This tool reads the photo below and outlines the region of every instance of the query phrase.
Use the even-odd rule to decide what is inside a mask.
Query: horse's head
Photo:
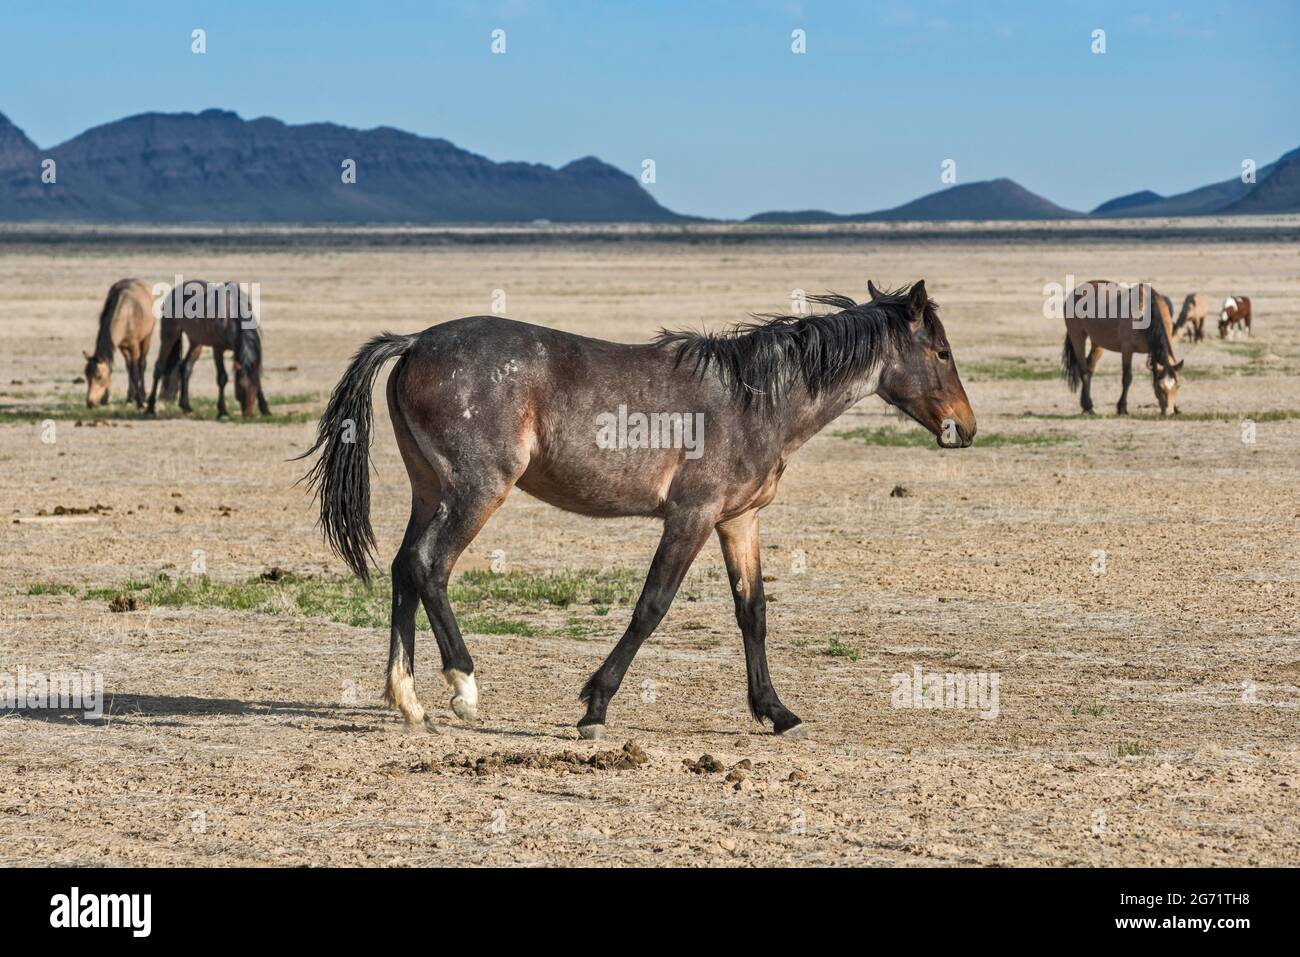
[[[256,328],[241,329],[234,354],[234,388],[235,396],[244,417],[251,417],[255,412],[260,391],[260,377],[262,360],[259,334]]]
[[[868,287],[874,301],[897,299],[899,305],[907,310],[907,332],[882,365],[876,394],[936,435],[939,446],[947,448],[970,446],[976,433],[976,419],[955,366],[944,328],[938,317],[936,305],[929,300],[923,281],[918,281],[906,295],[883,294],[871,282]]]
[[[1163,416],[1175,414],[1179,411],[1176,403],[1180,372],[1184,361],[1177,360],[1172,351],[1171,330],[1171,309],[1168,298],[1156,293],[1154,315],[1148,317],[1150,323],[1148,339],[1148,362],[1153,378],[1153,388]]]
[[[87,385],[87,397],[86,402],[87,408],[92,408],[97,405],[107,404],[110,395],[112,365],[110,360],[99,359],[87,353],[83,353],[86,360],[84,375]]]
[[[1176,403],[1181,371],[1185,360],[1174,361],[1171,354],[1165,361],[1153,361],[1151,367],[1153,378],[1153,387],[1162,415],[1167,416],[1178,413],[1179,410]]]

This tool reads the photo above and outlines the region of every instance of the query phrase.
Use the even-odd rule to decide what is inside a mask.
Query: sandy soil
[[[1300,409],[1300,263],[1294,243],[1267,241],[881,240],[856,234],[833,241],[438,245],[424,248],[225,248],[219,239],[175,244],[6,245],[0,252],[0,408],[72,395],[104,291],[119,276],[233,278],[261,283],[270,395],[326,394],[362,337],[490,310],[492,290],[505,290],[508,316],[609,338],[638,341],[663,325],[716,325],[788,306],[793,288],[865,294],[866,278],[892,285],[923,276],[938,301],[983,434],[1064,436],[1065,442],[961,450],[873,447],[832,436],[834,429],[897,423],[869,399],[799,453],[764,519],[771,662],[777,689],[812,731],[808,741],[774,739],[747,716],[742,651],[715,546],[691,572],[697,601],[679,601],[636,662],[610,712],[610,741],[577,740],[577,689],[621,633],[627,609],[613,609],[602,633],[585,638],[468,636],[480,677],[482,724],[467,728],[446,712],[444,734],[410,733],[379,703],[388,633],[299,617],[171,608],[112,615],[103,602],[27,593],[33,582],[103,585],[188,569],[198,548],[212,577],[237,580],[274,565],[304,574],[343,571],[320,543],[306,492],[293,486],[313,426],[122,420],[96,429],[59,421],[51,444],[36,423],[0,423],[4,523],[0,563],[0,673],[81,669],[102,673],[111,716],[93,723],[59,711],[0,712],[0,861],[7,864],[1086,864],[1300,864],[1299,419],[1259,417],[1251,444],[1238,418]],[[1181,420],[1162,422],[1140,366],[1127,421],[1113,417],[1120,362],[1108,356],[1097,378],[1098,418],[1076,418],[1077,401],[1058,380],[1007,378],[1008,358],[1045,367],[1058,361],[1064,327],[1043,317],[1043,285],[1068,278],[1152,279],[1178,303],[1187,291],[1250,294],[1258,315],[1254,345],[1187,345]],[[579,519],[514,493],[462,561],[481,565],[498,548],[514,569],[646,568],[658,535],[654,523]],[[998,712],[893,707],[892,677],[924,673],[991,673],[999,678]],[[392,553],[406,520],[407,485],[380,401],[373,516],[384,556]],[[446,709],[434,644],[421,615],[419,688],[426,705]],[[13,523],[59,506],[112,506],[92,524]],[[586,759],[628,741],[644,749],[646,763]],[[195,373],[197,395],[215,394],[207,361]],[[693,769],[704,753],[718,758],[719,772]]]

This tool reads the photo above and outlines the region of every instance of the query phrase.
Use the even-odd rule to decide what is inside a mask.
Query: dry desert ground
[[[6,865],[1294,865],[1300,861],[1300,247],[1288,225],[1257,235],[1081,232],[764,234],[744,241],[719,229],[680,237],[463,235],[334,241],[277,230],[235,242],[224,232],[144,237],[10,232],[0,238],[0,464],[4,478],[0,592],[0,674],[82,671],[102,675],[105,716],[32,708],[0,712],[0,860]],[[763,521],[771,668],[778,691],[811,732],[805,741],[772,737],[747,714],[742,648],[716,543],[706,547],[663,625],[642,650],[612,706],[607,741],[578,740],[578,688],[620,635],[659,533],[653,521],[581,519],[514,492],[463,558],[457,575],[579,584],[573,603],[492,591],[460,609],[479,676],[481,723],[469,727],[451,716],[426,620],[420,615],[418,693],[441,717],[441,733],[411,732],[380,701],[389,634],[382,620],[344,620],[298,599],[332,589],[363,605],[320,539],[308,491],[295,484],[324,399],[363,338],[489,311],[499,289],[510,317],[610,339],[640,341],[662,326],[722,326],[754,312],[788,311],[792,289],[865,295],[867,278],[892,286],[923,277],[938,303],[981,431],[971,450],[939,451],[874,399],[865,400],[795,456]],[[109,414],[78,409],[82,360],[107,286],[124,275],[169,282],[174,276],[259,282],[273,422],[216,422],[207,403],[193,417],[144,420],[125,407],[120,357]],[[1188,291],[1251,296],[1258,317],[1253,339],[1176,346],[1186,364],[1177,419],[1159,420],[1149,377],[1138,359],[1128,419],[1116,418],[1119,357],[1106,357],[1094,385],[1100,415],[1085,419],[1057,374],[1064,324],[1043,316],[1044,286],[1073,277],[1151,280],[1178,305]],[[410,493],[379,395],[372,513],[385,566],[405,526]],[[998,697],[974,708],[898,708],[894,688],[915,674],[996,677]],[[225,603],[150,601],[150,583],[198,585],[201,572],[231,595]],[[216,395],[207,357],[194,372],[196,396]],[[117,592],[141,597],[139,611],[109,611]]]

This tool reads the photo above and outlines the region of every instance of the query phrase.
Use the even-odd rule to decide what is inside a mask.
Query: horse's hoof
[[[478,720],[476,703],[459,696],[456,696],[451,699],[450,705],[453,712],[461,719],[467,722],[474,723]]]
[[[446,728],[436,723],[431,715],[426,714],[422,722],[423,729],[429,733],[439,735],[447,734]],[[418,727],[408,723],[408,727]]]
[[[582,739],[587,740],[599,740],[605,738],[606,734],[606,728],[604,724],[587,724],[578,726],[578,730]]]
[[[808,731],[802,723],[798,723],[782,731],[774,732],[779,736],[787,738],[803,740],[808,738]]]

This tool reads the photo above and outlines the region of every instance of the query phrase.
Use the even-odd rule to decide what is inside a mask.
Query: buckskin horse
[[[976,423],[935,306],[921,281],[906,292],[879,293],[863,305],[836,294],[809,298],[837,311],[809,316],[767,316],[716,334],[665,331],[646,345],[608,342],[493,316],[462,317],[410,335],[381,334],[360,347],[332,394],[310,451],[321,453],[306,475],[319,500],[320,523],[329,546],[365,581],[375,542],[368,512],[373,382],[385,361],[399,360],[387,379],[387,399],[395,437],[410,480],[413,504],[404,537],[392,564],[392,611],[386,699],[412,725],[434,725],[414,693],[416,603],[422,603],[441,653],[443,676],[452,689],[451,710],[464,721],[477,720],[477,690],[473,665],[448,599],[448,581],[455,562],[514,486],[559,508],[593,517],[640,516],[663,520],[662,536],[625,634],[580,691],[587,710],[577,725],[582,738],[603,737],[609,704],[640,646],[661,622],[697,553],[714,531],[720,539],[746,658],[749,709],[779,734],[802,735],[801,720],[780,701],[768,672],[758,512],[772,501],[789,458],[804,443],[862,397],[875,394],[935,434],[941,447],[967,447],[976,434]],[[617,408],[673,411],[704,425],[691,454],[677,442],[599,442]]]
[[[1077,285],[1065,302],[1066,335],[1062,355],[1062,373],[1072,392],[1081,389],[1081,410],[1091,415],[1094,411],[1090,389],[1093,372],[1106,349],[1122,353],[1122,393],[1117,406],[1117,414],[1127,414],[1127,397],[1132,378],[1132,355],[1145,352],[1152,375],[1154,392],[1163,416],[1179,412],[1176,402],[1182,361],[1175,361],[1171,343],[1172,322],[1167,300],[1145,282],[1126,287],[1104,280],[1094,280]],[[1092,349],[1084,356],[1089,341]]]
[[[1172,329],[1173,334],[1181,332],[1185,337],[1194,342],[1201,342],[1204,337],[1204,324],[1209,314],[1210,300],[1207,295],[1200,293],[1190,293],[1185,298],[1177,319],[1174,323]]]
[[[189,379],[196,359],[203,346],[211,346],[216,368],[218,391],[217,415],[220,419],[227,415],[224,390],[228,380],[224,360],[225,351],[232,352],[235,377],[235,394],[243,417],[252,416],[255,404],[264,416],[271,414],[261,387],[262,349],[258,320],[247,293],[236,282],[218,283],[190,280],[177,285],[163,301],[159,357],[148,402],[147,414],[154,415],[160,378],[168,379],[179,373],[180,408],[187,413],[192,411],[189,399]],[[182,361],[182,332],[190,346]]]
[[[83,353],[86,363],[84,373],[87,385],[87,408],[109,403],[114,349],[121,350],[128,377],[127,401],[136,403],[138,409],[144,405],[144,378],[150,341],[154,329],[153,300],[149,287],[137,279],[121,279],[111,286],[101,310],[94,354]]]

